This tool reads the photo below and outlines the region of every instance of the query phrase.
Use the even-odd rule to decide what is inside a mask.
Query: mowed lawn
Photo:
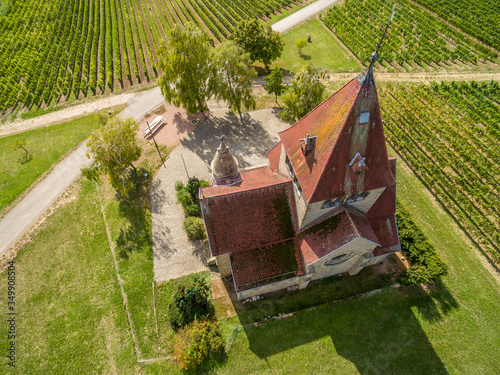
[[[18,134],[0,138],[0,211],[11,202],[56,163],[69,151],[76,147],[88,137],[92,131],[99,126],[96,114],[92,114],[59,124],[32,130]],[[21,140],[25,140],[26,144],[24,147],[28,150],[30,159],[24,160],[25,152],[21,149],[14,150],[10,146]]]
[[[450,273],[438,285],[436,291],[426,294],[415,288],[398,290],[309,310],[290,318],[277,321],[258,327],[241,326],[237,317],[219,321],[228,340],[232,328],[241,329],[235,336],[225,361],[213,365],[211,372],[223,374],[293,374],[299,371],[317,374],[499,374],[500,370],[498,325],[500,321],[500,288],[454,227],[452,219],[430,200],[427,191],[398,160],[398,196],[450,266]],[[168,359],[137,364],[133,345],[110,250],[101,209],[102,201],[113,239],[118,242],[116,249],[142,358],[152,358],[168,355],[173,336],[165,322],[165,301],[156,301],[159,329],[156,336],[152,308],[152,262],[148,235],[149,215],[139,206],[123,206],[105,186],[79,180],[73,187],[75,196],[47,220],[39,235],[18,254],[16,261],[16,276],[18,321],[16,342],[17,368],[11,373],[30,374],[146,373],[151,374],[178,373]],[[0,279],[0,310],[7,312],[7,275],[3,272]],[[0,336],[6,337],[8,327],[6,323],[0,325]],[[7,353],[7,340],[0,340],[0,351]],[[1,367],[7,369],[7,358],[3,357]]]
[[[274,63],[272,67],[277,66],[294,73],[298,72],[306,65],[313,62],[318,66],[333,72],[346,72],[361,71],[363,68],[354,57],[349,54],[345,47],[341,45],[330,31],[317,19],[311,19],[300,26],[289,31],[282,35],[282,38],[286,44],[281,58]],[[311,37],[311,42],[304,47],[300,56],[298,53],[298,49],[295,45],[295,40],[302,38],[306,38]]]
[[[6,317],[0,325],[0,350],[3,354],[0,363],[3,373],[24,374],[129,374],[135,371],[135,355],[132,341],[109,246],[100,205],[100,198],[94,183],[81,179],[72,186],[73,192],[67,202],[45,221],[42,229],[35,239],[22,249],[15,259],[16,286],[16,369],[8,367],[6,355],[8,347]],[[0,310],[5,318],[7,311],[7,276],[5,270],[0,277]]]

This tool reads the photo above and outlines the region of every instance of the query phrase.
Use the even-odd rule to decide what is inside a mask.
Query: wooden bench
[[[163,117],[161,116],[157,116],[152,123],[147,125],[145,129],[144,128],[143,133],[145,133],[145,138],[151,137],[164,123],[165,121]]]

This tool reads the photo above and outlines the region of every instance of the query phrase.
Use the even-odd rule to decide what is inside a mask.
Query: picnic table
[[[163,125],[165,121],[163,117],[164,116],[159,115],[154,119],[152,123],[147,125],[143,132],[144,133],[146,138],[151,136]]]

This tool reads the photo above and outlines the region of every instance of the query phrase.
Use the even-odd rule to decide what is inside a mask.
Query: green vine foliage
[[[411,262],[411,267],[400,275],[400,282],[406,285],[410,285],[435,282],[439,277],[446,275],[448,268],[447,264],[440,258],[435,249],[428,241],[425,235],[412,218],[408,211],[398,203],[398,209],[396,215],[401,247],[403,254]]]

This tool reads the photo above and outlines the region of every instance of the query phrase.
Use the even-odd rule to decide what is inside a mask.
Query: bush
[[[422,231],[413,220],[409,212],[398,202],[398,209],[396,216],[399,233],[402,252],[411,264],[411,268],[401,273],[398,281],[405,285],[410,285],[434,282],[438,278],[445,275],[448,271],[448,267],[438,255],[434,247],[428,242],[426,237]]]
[[[183,227],[190,240],[201,240],[206,237],[203,219],[196,217],[188,217],[184,220]]]
[[[211,299],[211,286],[208,280],[198,273],[190,275],[188,279],[183,279],[176,284],[169,303],[168,314],[168,318],[173,329],[177,330],[182,327],[189,324],[196,319],[214,316],[214,310]]]
[[[197,367],[202,364],[205,359],[210,356],[218,353],[222,353],[224,349],[223,340],[217,325],[217,321],[207,320],[195,320],[192,324],[179,331],[173,349],[173,356],[175,361],[182,370],[189,370]]]
[[[189,180],[187,185],[185,185],[180,181],[176,181],[174,186],[176,193],[177,202],[181,204],[187,216],[200,217],[201,215],[199,204],[198,192],[200,187],[210,186],[209,182],[205,180],[200,180],[195,177],[191,177]]]

